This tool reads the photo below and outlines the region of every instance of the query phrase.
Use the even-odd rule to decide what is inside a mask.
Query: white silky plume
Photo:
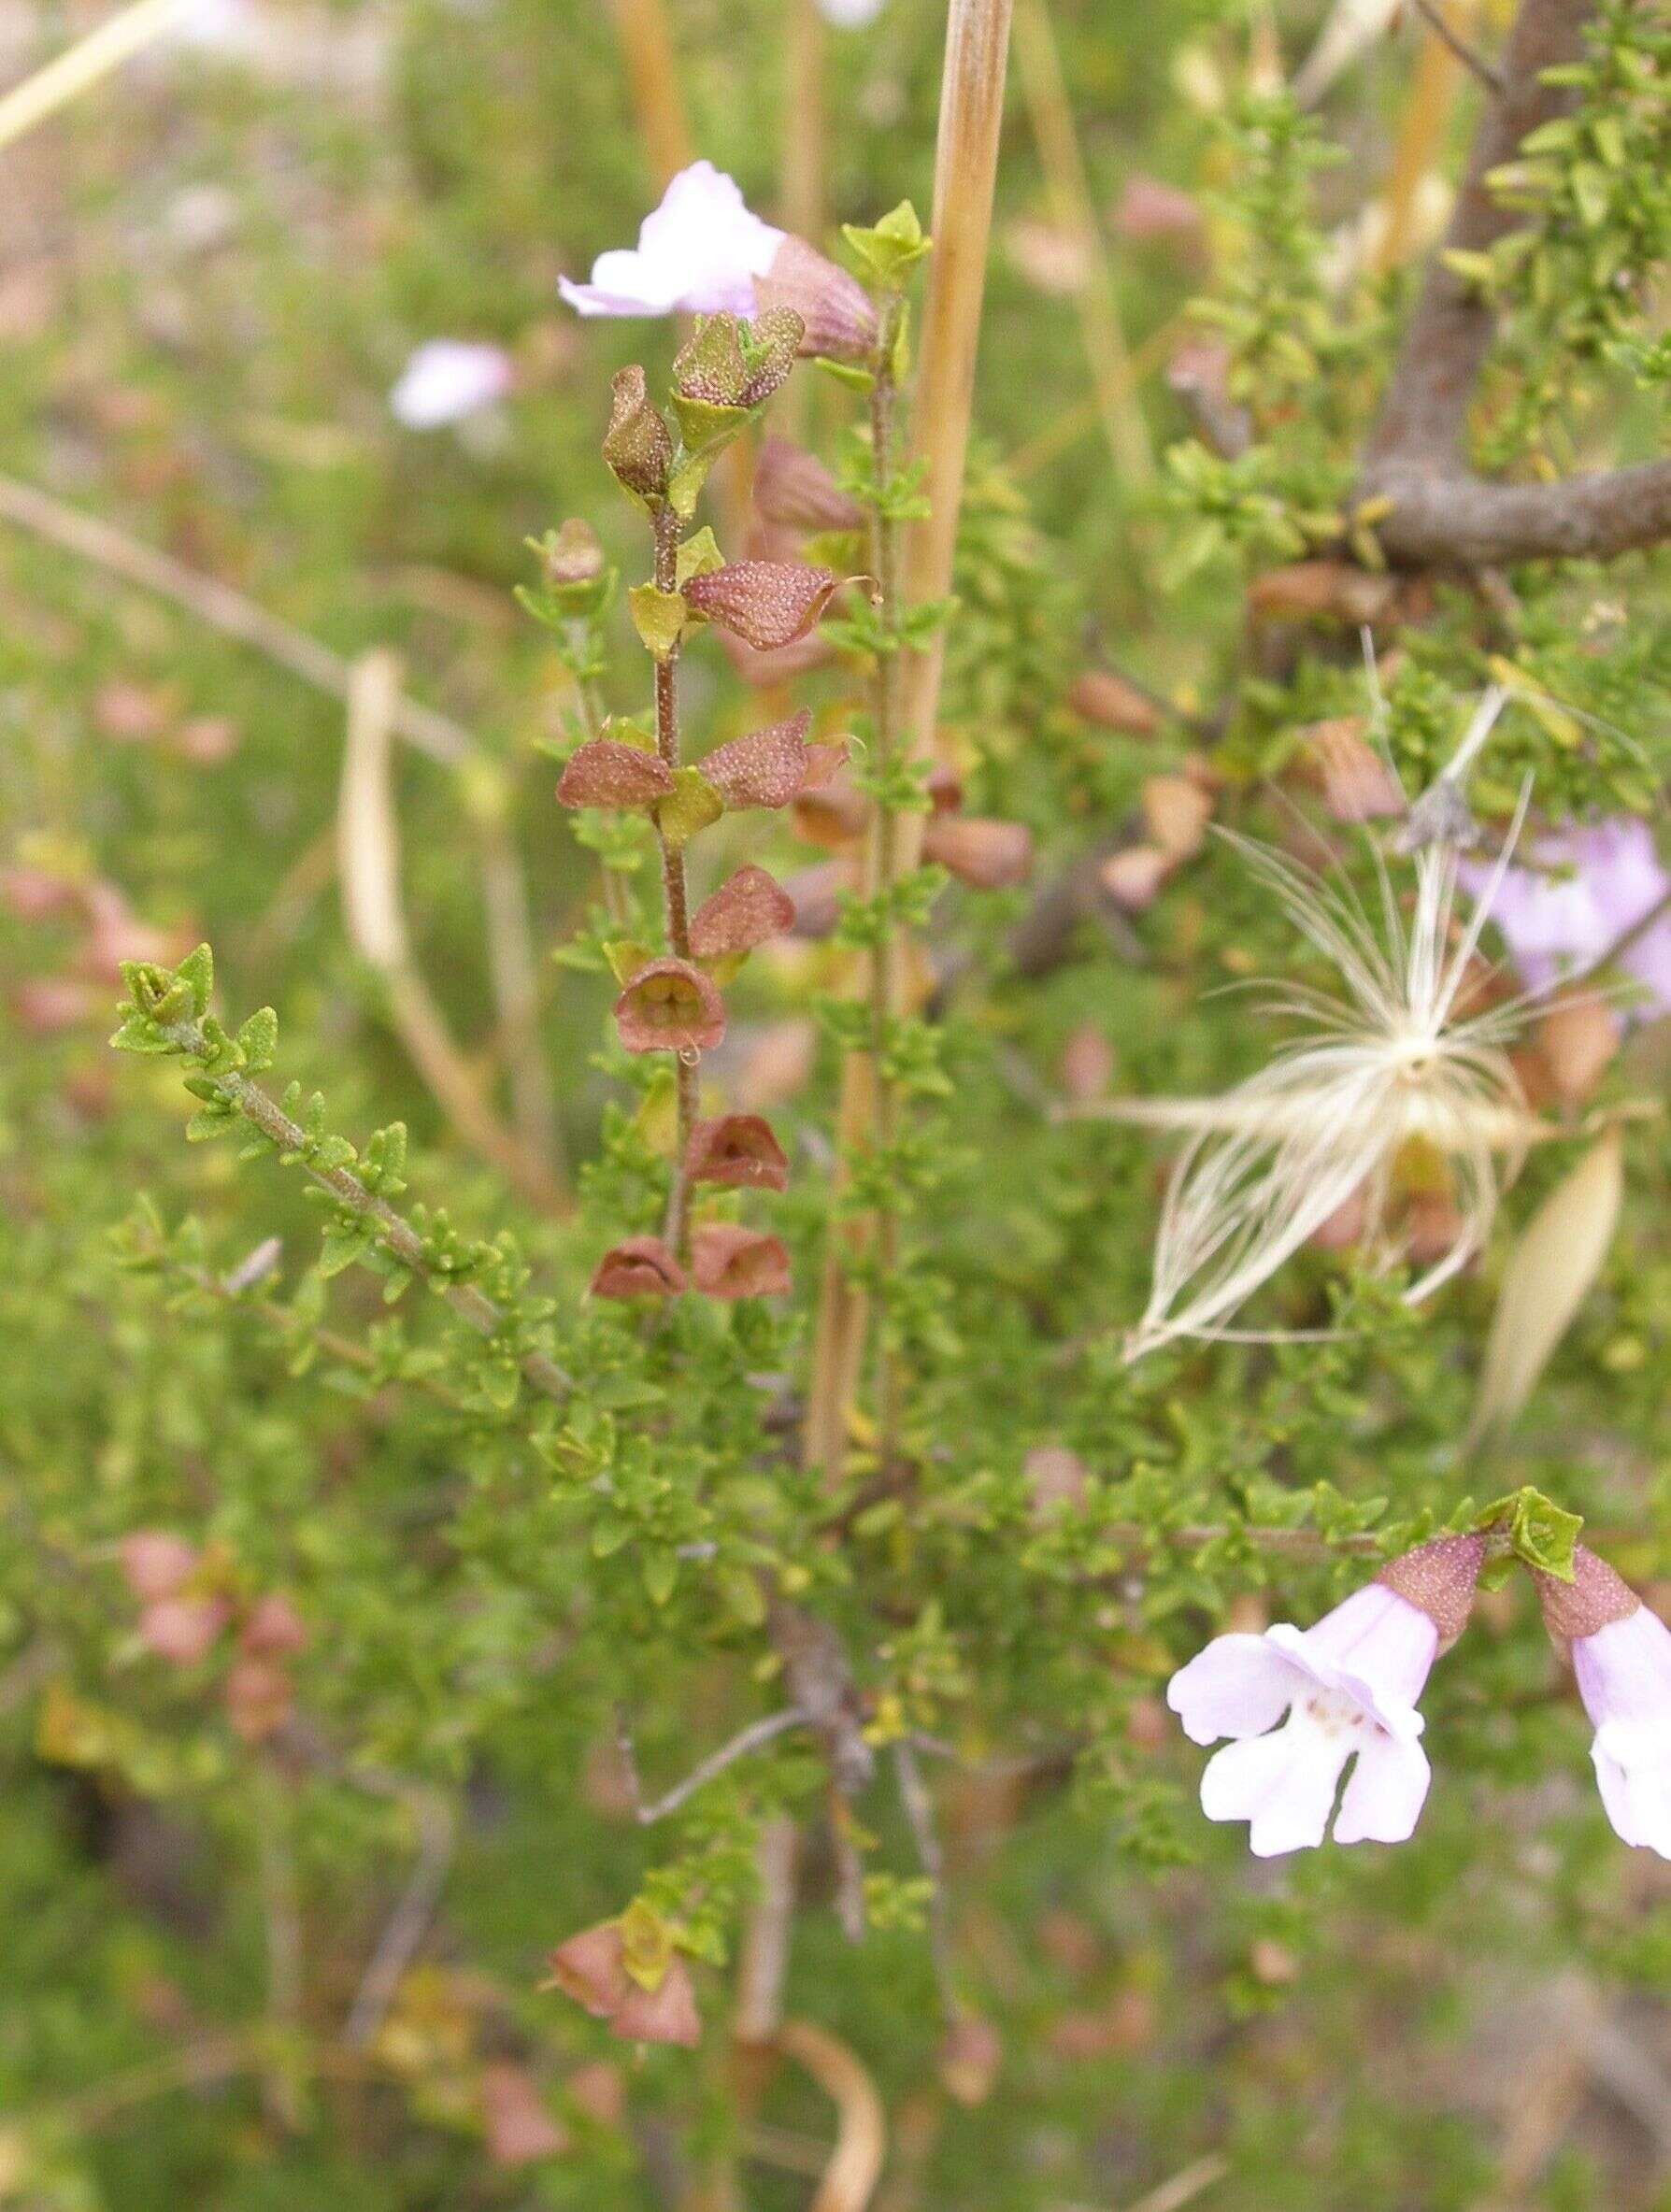
[[[1407,921],[1375,842],[1379,913],[1374,920],[1346,879],[1321,880],[1264,848],[1232,839],[1306,938],[1334,966],[1342,986],[1338,998],[1298,985],[1278,990],[1265,1009],[1295,1018],[1308,1031],[1249,1080],[1220,1099],[1115,1102],[1114,1117],[1190,1133],[1164,1200],[1148,1307],[1124,1348],[1129,1361],[1175,1337],[1227,1337],[1235,1310],[1345,1204],[1361,1193],[1369,1235],[1379,1234],[1392,1169],[1401,1147],[1419,1138],[1448,1159],[1460,1223],[1454,1243],[1408,1289],[1410,1303],[1425,1297],[1465,1264],[1488,1235],[1501,1193],[1543,1126],[1529,1111],[1503,1046],[1520,1020],[1521,1002],[1464,1018],[1456,1010],[1519,828],[1518,817],[1503,853],[1453,942],[1459,887],[1457,849],[1448,843],[1430,844],[1417,854],[1415,910]]]

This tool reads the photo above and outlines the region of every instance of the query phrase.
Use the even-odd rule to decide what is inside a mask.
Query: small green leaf
[[[213,985],[213,957],[210,946],[206,942],[198,945],[179,964],[175,973],[176,981],[188,986],[194,1014],[200,1019],[207,1010]]]
[[[276,1055],[278,1029],[277,1014],[271,1007],[264,1006],[252,1013],[239,1030],[236,1040],[245,1070],[251,1074],[259,1073],[271,1066]]]
[[[711,527],[706,526],[678,547],[676,560],[677,584],[681,589],[692,577],[710,573],[726,565]]]
[[[658,803],[653,812],[664,840],[675,850],[681,849],[690,838],[720,818],[724,809],[721,798],[695,767],[686,767],[676,772],[674,792]]]
[[[628,603],[634,624],[646,649],[659,662],[665,662],[676,649],[689,610],[680,593],[664,592],[651,583],[633,587],[628,593]]]

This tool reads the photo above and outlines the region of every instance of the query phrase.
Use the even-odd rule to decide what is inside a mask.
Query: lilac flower
[[[736,181],[704,159],[682,170],[670,180],[661,204],[642,223],[636,249],[609,250],[597,258],[588,285],[559,278],[561,294],[582,316],[660,316],[675,312],[755,314],[755,279],[765,276],[787,235],[750,212]]]
[[[1536,867],[1510,866],[1492,898],[1491,913],[1524,981],[1534,990],[1546,990],[1564,973],[1589,968],[1665,896],[1671,882],[1659,860],[1649,824],[1634,817],[1621,816],[1547,835],[1532,847],[1529,857]],[[1621,955],[1621,966],[1648,989],[1655,1012],[1671,1011],[1671,918],[1668,911]],[[1470,892],[1480,895],[1492,871],[1483,863],[1464,863],[1458,874]]]
[[[405,427],[421,432],[454,425],[503,397],[510,388],[514,371],[508,355],[497,345],[442,337],[427,340],[414,350],[390,393],[390,410]]]
[[[1605,1562],[1580,1545],[1574,1549],[1574,1581],[1569,1585],[1541,1573],[1537,1577],[1545,1621],[1558,1646],[1569,1658],[1582,1701],[1595,1730],[1592,1754],[1604,1807],[1621,1840],[1671,1859],[1671,1632]]]
[[[1202,1810],[1213,1820],[1248,1820],[1252,1853],[1266,1858],[1322,1843],[1344,1769],[1356,1757],[1333,1827],[1336,1843],[1405,1841],[1412,1833],[1427,1794],[1431,1772],[1419,1740],[1425,1723],[1415,1706],[1434,1661],[1465,1626],[1485,1544],[1479,1535],[1439,1538],[1391,1563],[1376,1581],[1348,1598],[1307,1631],[1278,1622],[1261,1634],[1233,1634],[1218,1637],[1171,1678],[1166,1698],[1193,1743],[1233,1739],[1208,1762],[1201,1781]]]

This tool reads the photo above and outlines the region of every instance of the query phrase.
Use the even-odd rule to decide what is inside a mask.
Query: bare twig
[[[1584,558],[1605,560],[1671,537],[1671,460],[1577,475],[1550,483],[1498,483],[1461,470],[1436,474],[1391,456],[1373,467],[1365,484],[1392,501],[1392,510],[1375,524],[1376,537],[1390,559],[1407,565],[1486,568],[1521,561]]]
[[[739,1959],[733,2034],[736,2042],[750,2047],[766,2046],[775,2038],[780,2022],[796,1896],[797,1830],[794,1821],[784,1814],[768,1818],[762,1829],[757,1848],[759,1892],[748,1918]]]
[[[636,1817],[640,1825],[650,1826],[670,1816],[729,1767],[789,1731],[807,1723],[807,1716],[793,1705],[769,1714],[743,1728],[662,1796],[649,1803],[643,1799],[633,1741],[622,1717],[618,1716],[617,1736],[634,1799]]]
[[[1436,0],[1412,0],[1416,11],[1452,55],[1495,94],[1502,94],[1505,79],[1498,68],[1483,57],[1450,23]]]
[[[418,1853],[408,1880],[383,1928],[343,2028],[341,2041],[350,2049],[361,2049],[373,2041],[399,1983],[428,1930],[454,1854],[458,1824],[452,1809],[437,1791],[417,1785],[357,1773],[351,1777],[380,1792],[397,1796],[408,1805],[418,1830]]]
[[[909,1742],[902,1737],[892,1748],[901,1802],[919,1858],[930,1886],[928,1919],[930,1951],[942,2013],[949,2025],[956,2020],[963,2010],[956,1994],[943,1854],[935,1824],[934,1803]]]

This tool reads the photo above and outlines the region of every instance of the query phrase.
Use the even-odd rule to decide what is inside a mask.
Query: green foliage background
[[[1671,2065],[1671,1893],[1607,1829],[1588,1774],[1587,1732],[1512,1584],[1434,1677],[1435,1786],[1417,1840],[1263,1865],[1195,1806],[1198,1759],[1156,1704],[1168,1672],[1235,1611],[1307,1620],[1366,1572],[1350,1550],[1333,1563],[1250,1543],[1248,1524],[1372,1535],[1389,1550],[1531,1482],[1609,1534],[1609,1557],[1644,1587],[1671,1573],[1671,1152],[1662,1119],[1632,1123],[1627,1214],[1604,1274],[1528,1410],[1504,1443],[1464,1450],[1479,1353],[1511,1231],[1571,1160],[1534,1161],[1482,1267],[1413,1314],[1395,1284],[1307,1253],[1278,1278],[1265,1314],[1339,1335],[1301,1346],[1183,1347],[1123,1368],[1118,1337],[1142,1306],[1157,1207],[1152,1142],[1111,1125],[1052,1119],[1063,1049],[1086,1023],[1106,1038],[1121,1092],[1221,1088],[1261,1063],[1270,1033],[1236,992],[1247,974],[1307,975],[1300,950],[1232,851],[1211,841],[1129,932],[1086,924],[1045,976],[1020,974],[1009,951],[1030,893],[951,887],[927,933],[955,977],[937,1024],[946,1092],[911,1229],[924,1294],[914,1310],[907,1441],[918,1471],[902,1493],[859,1456],[834,1501],[787,1442],[827,1215],[834,1056],[776,1119],[796,1163],[772,1219],[793,1247],[796,1296],[779,1305],[681,1302],[650,1322],[581,1299],[602,1244],[653,1217],[658,1166],[631,1120],[647,1072],[607,1042],[602,964],[553,963],[542,978],[541,1036],[584,1206],[550,1221],[455,1141],[395,1041],[322,866],[342,752],[336,705],[178,612],[0,527],[0,858],[112,882],[178,951],[207,939],[223,1017],[280,1017],[268,1080],[328,1098],[328,1127],[362,1146],[397,1117],[411,1134],[403,1203],[441,1206],[466,1240],[514,1231],[526,1325],[576,1379],[563,1403],[537,1404],[421,1289],[393,1306],[350,1265],[325,1279],[302,1177],[188,1145],[179,1067],[112,1056],[114,998],[49,1038],[0,1008],[0,2201],[77,2211],[808,2202],[810,2183],[760,2152],[723,2025],[761,1822],[781,1809],[805,1838],[788,2005],[842,2037],[876,2078],[895,2145],[879,2204],[1058,2212],[1128,2205],[1204,2157],[1223,2212],[1510,2202],[1557,2208],[1671,2203],[1660,2172],[1664,2116],[1581,2076],[1574,2118],[1512,2201],[1494,2192],[1535,2069],[1583,2006],[1624,2023],[1651,2068]],[[231,580],[344,653],[392,642],[411,682],[478,734],[509,793],[543,950],[591,928],[594,864],[553,804],[543,741],[565,741],[563,672],[512,588],[529,575],[524,539],[583,514],[632,578],[644,565],[597,447],[609,371],[643,358],[664,381],[664,326],[574,325],[553,285],[633,233],[649,191],[607,9],[488,0],[277,15],[325,62],[367,39],[383,56],[376,90],[153,60],[1,155],[17,180],[0,450],[12,473]],[[1325,243],[1364,205],[1409,93],[1414,37],[1370,53],[1305,121],[1250,86],[1266,11],[1168,0],[1053,11],[1099,208],[1137,173],[1199,191],[1205,247],[1119,245],[1120,307],[1130,330],[1157,330],[1197,293],[1228,345],[1253,441],[1226,463],[1196,442],[1180,399],[1146,384],[1154,489],[1121,485],[1091,417],[1037,454],[1089,390],[1071,299],[1040,293],[1021,227],[1046,214],[1038,163],[1013,89],[978,398],[980,440],[964,513],[947,714],[969,755],[969,811],[1025,821],[1048,882],[1130,819],[1143,779],[1200,744],[1208,720],[1235,825],[1272,835],[1302,725],[1363,711],[1365,687],[1350,630],[1250,637],[1242,587],[1349,524],[1355,454],[1410,298],[1409,272],[1327,275]],[[1522,179],[1531,241],[1488,280],[1506,300],[1478,458],[1520,472],[1655,450],[1664,375],[1650,312],[1668,226],[1664,21],[1611,0],[1586,98],[1615,113],[1636,72],[1627,161],[1553,144]],[[1485,815],[1510,807],[1522,776],[1554,823],[1623,809],[1663,818],[1671,605],[1664,555],[1438,586],[1431,617],[1384,642],[1392,748],[1412,786],[1442,765],[1493,665],[1508,663],[1568,711],[1511,707],[1473,794]],[[832,1911],[826,1773],[790,1735],[640,1833],[612,1764],[618,1711],[630,1714],[648,1788],[664,1787],[778,1697],[756,1571],[763,1566],[842,1633],[882,1755],[859,1836],[872,1925],[850,1945]],[[213,1543],[248,1591],[288,1593],[310,1641],[293,1667],[311,1765],[252,1750],[227,1727],[221,1657],[173,1669],[139,1648],[120,1541],[136,1529]],[[943,12],[894,0],[865,33],[828,40],[832,216],[872,221],[907,193],[926,209]],[[697,1959],[703,2048],[635,2055],[540,1981],[544,1952],[636,1896]],[[460,1035],[492,1028],[466,789],[410,756],[401,765],[404,892],[430,983]],[[700,149],[772,207],[783,93],[780,11],[761,0],[680,0],[684,90]],[[437,332],[495,337],[520,350],[502,436],[398,432],[384,392],[412,344]],[[957,2002],[992,2024],[996,2080],[960,2103],[943,2085],[929,1893],[886,1748],[921,1732],[947,1862],[944,1905]],[[337,2035],[405,1879],[425,1805],[445,1805],[459,1844],[421,1961],[357,2072]],[[567,2135],[562,2153],[521,2167],[489,2156],[484,2066],[513,2062]],[[1159,732],[1140,739],[1085,721],[1066,701],[1087,664],[1110,656],[1167,703]],[[710,645],[691,653],[686,712],[702,747],[765,719]],[[827,954],[756,964],[732,992],[740,1029],[802,1013]],[[224,2034],[248,2037],[247,2064],[213,2088],[149,2090],[146,2068]],[[72,957],[64,925],[0,917],[0,971],[20,987]],[[785,2068],[762,2117],[782,2144],[818,2150],[830,2112]],[[1605,1103],[1664,1092],[1664,1024],[1635,1033]],[[287,1891],[303,1932],[299,2004],[275,2015],[270,1943]],[[1043,1511],[1024,1471],[1045,1444],[1078,1455],[1082,1494]],[[715,833],[718,861],[815,859],[785,828]],[[236,749],[212,765],[179,742],[193,717],[224,716]],[[623,622],[612,706],[642,707],[642,664]],[[268,1236],[283,1259],[255,1292],[224,1278]],[[150,701],[154,731],[123,742],[111,687]],[[621,2114],[599,2119],[588,2093],[607,2058],[620,2071]],[[813,421],[833,452],[849,396],[820,385]],[[1455,175],[1475,111],[1458,101],[1446,158]],[[1291,63],[1315,10],[1278,10]]]

